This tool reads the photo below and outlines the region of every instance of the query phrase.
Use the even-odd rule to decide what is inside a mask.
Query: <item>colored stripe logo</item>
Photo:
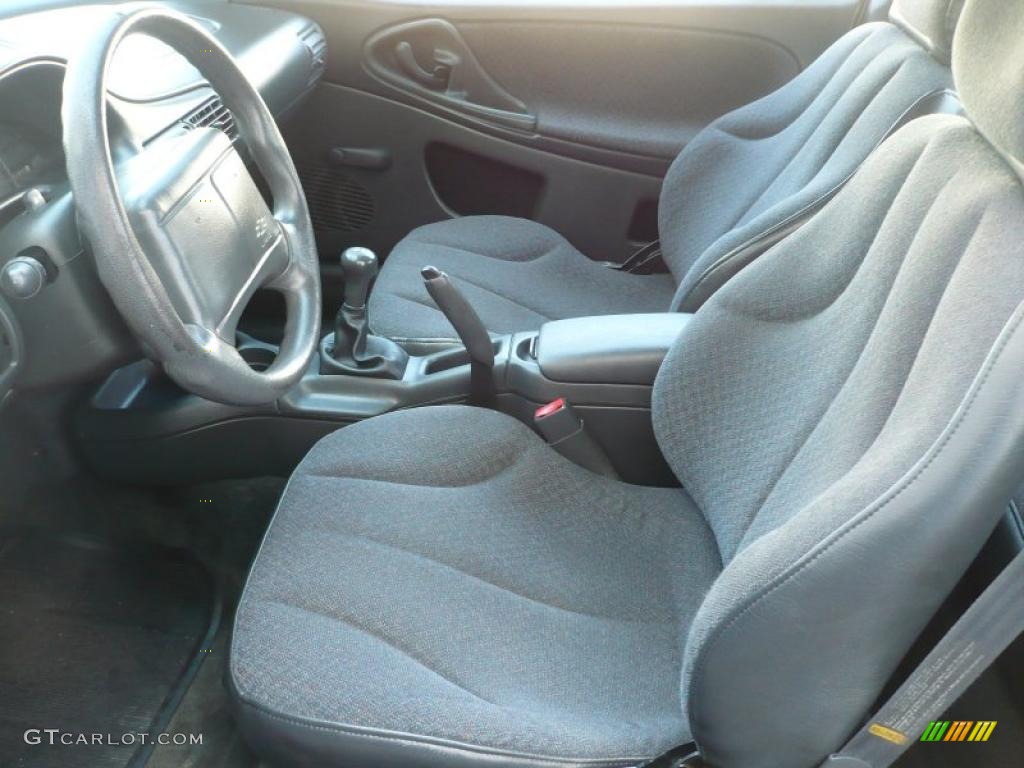
[[[932,721],[921,736],[920,741],[939,742],[937,741],[958,742],[970,741],[975,742],[983,742],[988,740],[998,721]]]

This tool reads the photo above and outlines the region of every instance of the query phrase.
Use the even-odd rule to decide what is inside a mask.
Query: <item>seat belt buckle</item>
[[[534,426],[549,445],[562,455],[577,464],[593,472],[618,479],[618,475],[602,447],[586,430],[584,421],[563,396],[536,408],[534,415]]]
[[[574,410],[564,398],[560,397],[546,404],[537,407],[534,413],[534,423],[538,430],[549,444],[556,444],[569,437],[583,428],[583,423]]]

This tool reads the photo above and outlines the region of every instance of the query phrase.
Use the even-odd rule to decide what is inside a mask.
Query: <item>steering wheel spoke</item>
[[[213,332],[226,341],[233,340],[240,319],[247,305],[257,291],[263,288],[274,287],[276,283],[292,264],[287,243],[276,220],[271,218],[269,222],[262,224],[274,233],[269,245],[238,289],[226,312],[217,322]]]

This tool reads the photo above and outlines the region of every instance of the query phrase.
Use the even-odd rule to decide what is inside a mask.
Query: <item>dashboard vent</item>
[[[192,130],[205,127],[213,127],[222,131],[233,140],[238,136],[237,128],[233,116],[218,96],[212,96],[182,119],[181,123],[186,130]]]
[[[323,31],[317,24],[311,24],[302,31],[299,36],[311,58],[311,71],[307,83],[308,87],[314,85],[324,73],[326,67],[327,45]]]

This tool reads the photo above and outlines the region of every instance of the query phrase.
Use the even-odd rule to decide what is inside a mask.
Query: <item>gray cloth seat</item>
[[[846,34],[797,77],[777,91],[714,121],[683,149],[666,176],[660,201],[659,228],[668,274],[641,276],[608,269],[586,257],[543,224],[502,217],[469,217],[435,223],[416,229],[395,247],[385,262],[370,299],[370,318],[375,333],[405,342],[453,342],[457,336],[424,289],[419,270],[430,263],[448,272],[470,297],[487,329],[497,333],[536,330],[545,320],[594,315],[677,310],[693,311],[738,270],[765,249],[781,230],[794,226],[838,189],[903,117],[933,95],[951,86],[947,49],[961,0],[897,0],[892,23],[865,24]]]
[[[631,487],[575,468],[511,417],[461,406],[403,411],[347,428],[316,445],[290,481],[255,562],[236,614],[229,670],[244,735],[259,752],[283,765],[466,767],[634,766],[691,739],[714,768],[814,768],[856,730],[914,642],[985,542],[1024,473],[1024,131],[1018,105],[1024,100],[1024,4],[968,0],[952,61],[968,116],[932,115],[913,121],[887,140],[843,190],[808,223],[741,272],[697,311],[665,359],[654,387],[652,417],[658,443],[682,489]]]
[[[239,613],[233,657],[234,682],[247,701],[262,702],[311,722],[344,720],[364,729],[401,730],[429,743],[454,742],[504,755],[527,754],[571,761],[594,755],[626,764],[690,740],[679,714],[680,622],[688,623],[721,566],[707,522],[680,489],[642,488],[600,478],[556,455],[522,423],[490,410],[449,406],[411,410],[367,421],[328,436],[298,467],[250,577],[245,609]]]

